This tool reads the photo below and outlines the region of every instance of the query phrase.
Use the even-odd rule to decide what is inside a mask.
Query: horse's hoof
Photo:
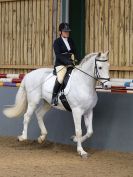
[[[39,137],[38,138],[38,143],[41,144],[45,141],[45,138],[41,136]]]
[[[20,142],[21,142],[28,140],[22,137],[22,136],[18,136],[17,140]]]
[[[83,152],[79,150],[77,151],[79,155],[80,155],[82,159],[87,159],[89,155],[88,153],[84,151],[85,152]]]
[[[75,135],[74,135],[70,137],[70,140],[74,142],[77,142],[76,137]]]
[[[83,159],[87,159],[89,155],[88,154],[87,152],[86,154],[82,154],[81,157]]]

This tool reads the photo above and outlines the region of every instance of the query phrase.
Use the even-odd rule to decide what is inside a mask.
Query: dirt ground
[[[60,177],[118,177],[133,177],[133,153],[122,153],[107,151],[98,150],[90,149],[86,149],[90,154],[89,159],[82,159],[78,156],[76,152],[76,148],[72,146],[66,145],[57,144],[49,142],[45,142],[45,144],[39,145],[36,141],[19,142],[14,138],[0,137],[0,177],[55,177],[53,176]]]

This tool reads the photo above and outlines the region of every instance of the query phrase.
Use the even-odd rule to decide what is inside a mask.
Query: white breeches
[[[65,65],[61,65],[56,67],[57,79],[60,84],[62,84],[63,81],[66,73],[67,71],[67,67],[63,66]]]

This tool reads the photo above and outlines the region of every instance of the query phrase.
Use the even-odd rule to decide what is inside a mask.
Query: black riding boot
[[[52,99],[51,103],[53,106],[57,106],[58,104],[58,93],[61,86],[61,85],[58,81],[57,79],[56,79],[53,91]]]

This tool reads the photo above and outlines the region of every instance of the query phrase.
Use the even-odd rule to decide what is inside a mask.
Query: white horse
[[[71,108],[75,126],[75,136],[73,136],[73,141],[77,143],[77,152],[83,157],[87,157],[87,152],[85,152],[82,146],[82,142],[91,136],[93,132],[92,122],[93,116],[93,109],[97,102],[97,94],[95,88],[97,79],[102,83],[103,87],[110,87],[109,76],[108,52],[103,53],[92,53],[85,56],[81,63],[74,68],[72,72],[69,80],[64,92]],[[23,141],[27,139],[27,129],[32,115],[34,111],[35,111],[40,129],[41,129],[41,134],[38,139],[38,142],[41,143],[46,139],[47,131],[43,121],[44,114],[51,108],[51,104],[52,93],[56,77],[52,72],[54,70],[49,68],[45,68],[43,69],[38,69],[27,74],[24,78],[17,93],[15,103],[12,107],[4,109],[3,113],[10,118],[17,117],[21,114],[26,110],[26,112],[24,115],[24,120],[23,124],[24,124],[22,135],[18,137],[19,141]],[[82,137],[81,120],[83,115],[87,131],[85,135]],[[59,99],[59,104],[55,107],[58,109],[66,110]],[[44,100],[42,104],[36,109],[37,105],[42,98]]]

